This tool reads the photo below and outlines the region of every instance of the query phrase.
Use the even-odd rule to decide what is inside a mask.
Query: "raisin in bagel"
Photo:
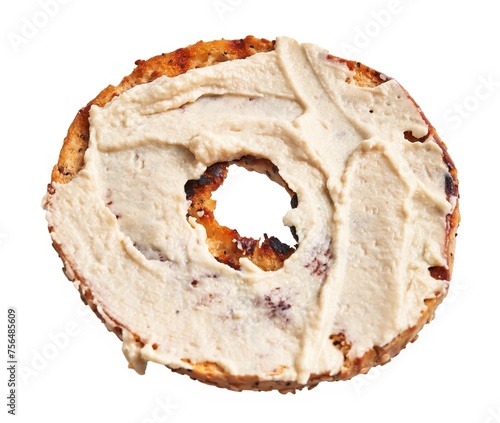
[[[160,363],[203,382],[235,390],[251,389],[290,392],[328,380],[345,380],[387,362],[417,336],[447,292],[453,264],[454,241],[459,220],[457,171],[442,141],[410,96],[396,81],[361,64],[336,58],[317,46],[280,37],[276,42],[248,37],[243,40],[203,42],[137,63],[136,69],[117,86],[109,86],[77,114],[67,133],[45,200],[50,233],[65,270],[91,308],[123,342],[123,351],[133,369],[143,374],[147,361]],[[289,246],[270,236],[258,241],[219,224],[214,217],[215,204],[210,194],[225,181],[228,166],[233,163],[267,175],[290,193],[292,207],[283,220],[292,230],[298,245]]]

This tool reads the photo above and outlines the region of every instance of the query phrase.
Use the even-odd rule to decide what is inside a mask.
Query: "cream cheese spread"
[[[300,44],[289,38],[278,38],[274,51],[190,71],[174,78],[163,77],[130,89],[103,106],[90,108],[90,138],[83,169],[67,184],[56,183],[46,210],[54,241],[60,245],[74,273],[80,277],[93,293],[93,300],[110,329],[117,325],[123,328],[123,350],[132,367],[142,374],[148,360],[176,368],[189,368],[193,363],[214,362],[229,374],[306,383],[311,374],[338,374],[346,358],[329,337],[341,333],[350,344],[349,359],[360,357],[372,347],[385,345],[403,331],[415,325],[425,307],[424,300],[445,291],[448,282],[431,278],[429,267],[448,265],[445,254],[446,216],[453,211],[453,199],[446,198],[445,179],[448,174],[442,150],[430,134],[418,108],[395,80],[390,79],[373,89],[346,82],[354,75],[344,62],[330,59],[326,51],[312,44]],[[284,224],[296,227],[299,247],[280,270],[265,272],[244,258],[238,271],[216,261],[207,248],[205,228],[185,216],[188,207],[184,187],[187,180],[199,178],[209,164],[241,158],[244,154],[269,159],[298,198],[298,206],[284,215]],[[406,131],[424,142],[409,142],[404,135]]]

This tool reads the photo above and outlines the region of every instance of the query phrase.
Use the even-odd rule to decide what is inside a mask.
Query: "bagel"
[[[320,47],[284,37],[270,41],[249,36],[244,39],[202,42],[136,63],[136,68],[116,86],[108,86],[79,111],[69,128],[43,202],[52,242],[64,264],[64,272],[102,322],[123,341],[123,351],[132,369],[144,374],[147,361],[159,363],[199,381],[234,390],[278,390],[284,394],[329,380],[345,380],[389,361],[416,337],[447,293],[452,271],[456,232],[459,221],[457,172],[445,146],[414,100],[395,80],[364,65],[333,56]],[[217,223],[212,192],[222,185],[231,163],[265,174],[289,192],[292,206],[284,218],[297,242],[288,246],[271,235],[255,240]]]

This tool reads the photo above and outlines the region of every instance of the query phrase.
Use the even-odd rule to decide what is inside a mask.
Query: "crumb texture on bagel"
[[[52,239],[70,274],[110,330],[116,331],[124,342],[123,350],[132,367],[142,374],[147,361],[157,362],[206,382],[234,389],[268,389],[293,390],[325,380],[345,379],[387,361],[416,336],[446,292],[451,274],[454,232],[458,223],[456,172],[443,144],[410,96],[395,80],[357,64],[334,57],[320,47],[283,37],[273,43],[251,37],[236,42],[202,43],[139,63],[135,71],[117,87],[108,87],[78,115],[68,133],[58,165],[54,169],[45,206]],[[283,221],[294,230],[298,245],[287,250],[277,241],[264,241],[274,252],[266,265],[252,258],[259,246],[213,224],[213,207],[206,192],[198,197],[194,193],[221,183],[226,164],[248,158],[276,170],[296,202]]]

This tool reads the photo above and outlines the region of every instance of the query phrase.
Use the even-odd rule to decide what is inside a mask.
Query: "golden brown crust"
[[[157,56],[145,61],[139,60],[133,72],[122,80],[118,86],[109,86],[78,112],[67,133],[57,164],[53,169],[51,182],[67,183],[80,171],[84,163],[84,154],[88,145],[89,131],[89,109],[93,105],[103,106],[113,98],[136,85],[147,83],[161,76],[174,77],[195,68],[212,65],[229,60],[242,59],[258,52],[267,52],[274,49],[274,42],[249,36],[240,40],[223,40],[197,43],[170,53]],[[186,358],[186,368],[171,369],[176,372],[187,375],[202,382],[237,391],[246,390],[278,390],[283,393],[294,392],[305,387],[312,388],[322,381],[346,380],[360,373],[365,373],[372,367],[385,364],[396,355],[410,342],[414,341],[422,327],[433,318],[436,308],[447,293],[438,293],[435,298],[425,300],[426,307],[417,323],[400,334],[386,345],[374,347],[362,356],[352,360],[348,358],[349,344],[341,334],[331,334],[331,340],[344,354],[346,358],[342,370],[333,376],[327,373],[311,375],[306,384],[285,381],[261,380],[256,376],[252,375],[235,376],[227,373],[215,362],[193,363]],[[444,252],[448,259],[448,266],[428,269],[436,279],[450,280],[451,276],[456,233],[460,219],[458,204],[447,218],[447,234]],[[107,316],[101,316],[102,305],[95,304],[93,295],[84,279],[74,271],[74,267],[61,246],[54,243],[55,248],[64,262],[68,279],[79,281],[77,285],[83,301],[87,303],[103,322],[114,320]],[[354,77],[346,82],[373,87],[389,79],[384,75],[361,64],[328,55],[328,59],[342,62],[355,72]],[[445,183],[448,197],[458,197],[458,182],[456,169],[447,152],[446,146],[437,135],[434,128],[422,114],[429,127],[428,136],[433,136],[443,151],[443,160],[448,165],[450,176]],[[209,199],[214,185],[223,181],[213,180],[212,189],[208,191],[196,188],[190,194],[188,185],[186,195],[193,201],[190,215],[196,218],[199,205],[196,201],[202,199]],[[281,266],[287,254],[263,253],[264,257],[271,257],[271,262],[260,266],[266,270],[272,270]],[[234,233],[228,232],[219,226],[215,231],[213,240],[219,239],[226,243]],[[241,257],[235,252],[226,256],[220,255],[217,259],[228,264],[230,260]],[[121,340],[124,327],[120,322],[115,322],[114,327],[111,328]],[[266,163],[253,164],[253,170],[264,171],[270,168]],[[213,212],[211,220],[196,219],[208,229],[213,223]],[[412,142],[424,141],[408,133],[405,137]],[[55,188],[49,183],[48,192],[48,203]],[[144,345],[138,334],[133,334],[139,346]],[[213,251],[220,253],[220,247],[214,246]],[[207,207],[208,216],[213,209]],[[277,368],[276,376],[283,370]]]
[[[193,218],[206,229],[207,237],[207,243],[210,251],[217,260],[235,269],[240,270],[240,258],[247,258],[263,270],[268,271],[277,270],[284,266],[284,261],[294,253],[296,248],[283,243],[278,238],[264,234],[263,243],[259,240],[242,236],[236,230],[220,225],[214,217],[216,203],[211,197],[211,193],[220,187],[226,178],[228,167],[232,164],[236,164],[251,170],[264,174],[284,187],[290,193],[292,208],[296,196],[279,174],[278,168],[266,159],[262,159],[251,156],[244,156],[239,159],[229,162],[216,163],[210,166],[198,180],[190,180],[185,184],[186,197],[190,202],[187,216]]]
[[[245,58],[259,52],[266,52],[274,49],[274,42],[263,39],[259,39],[252,36],[248,36],[243,39],[237,40],[222,40],[207,42],[199,42],[185,48],[181,48],[173,52],[156,56],[146,60],[136,60],[136,67],[131,74],[122,79],[118,86],[108,86],[83,108],[77,114],[69,129],[62,148],[57,165],[52,170],[52,182],[67,183],[77,174],[84,164],[83,157],[88,145],[89,133],[89,111],[92,105],[102,106],[109,102],[112,98],[126,91],[136,85],[147,83],[162,76],[174,77],[193,69],[208,66],[226,61]]]
[[[339,373],[332,375],[327,373],[317,374],[312,374],[305,385],[294,381],[262,380],[255,376],[236,376],[225,373],[222,368],[215,363],[207,362],[191,364],[192,368],[171,369],[176,372],[187,375],[196,380],[223,388],[239,391],[246,390],[253,390],[262,391],[277,390],[282,393],[291,393],[306,388],[311,389],[323,381],[334,381],[347,380],[359,374],[365,374],[374,366],[386,364],[411,342],[415,341],[421,328],[433,319],[435,310],[445,296],[441,295],[433,299],[426,300],[427,307],[416,324],[403,332],[386,345],[382,346],[377,346],[367,351],[364,355],[353,360],[346,358],[343,368]],[[278,375],[281,369],[276,369]]]

